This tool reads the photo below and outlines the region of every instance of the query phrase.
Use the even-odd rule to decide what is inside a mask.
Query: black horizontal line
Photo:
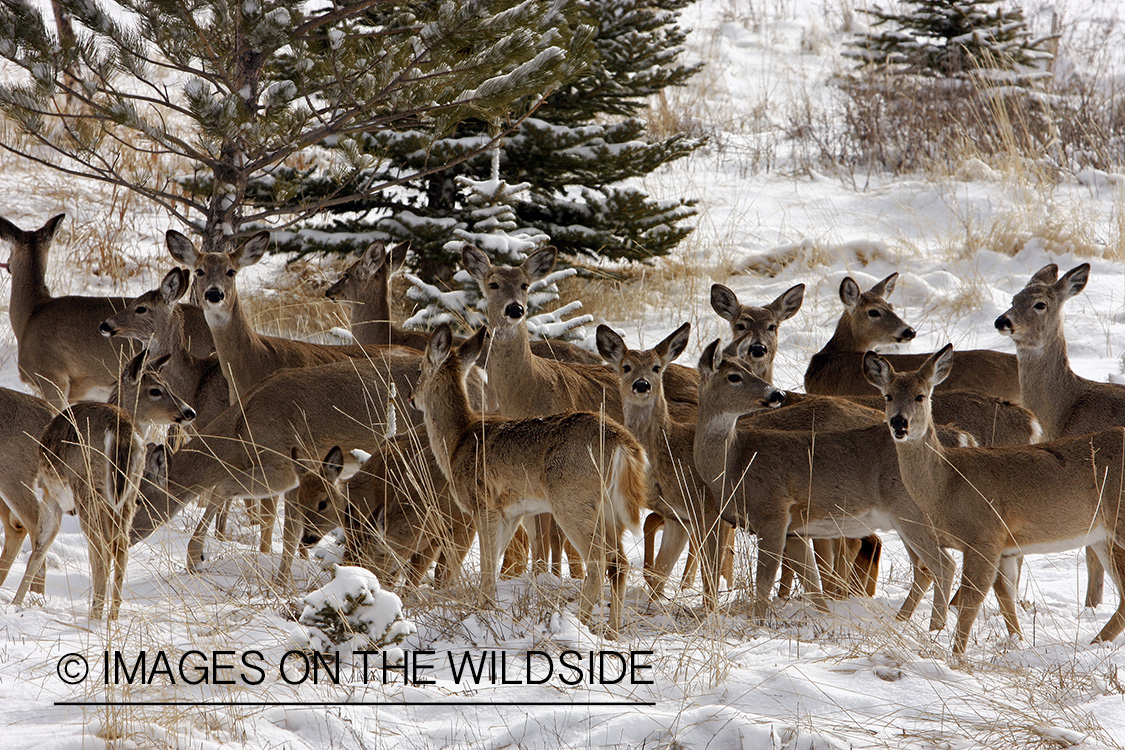
[[[300,702],[261,702],[239,701],[222,702],[166,701],[55,701],[53,706],[92,707],[128,707],[132,706],[197,707],[323,707],[371,706],[382,707],[407,706],[469,706],[492,707],[537,706],[572,707],[591,706],[630,706],[649,707],[656,706],[655,702],[586,701],[577,702],[521,701],[510,702],[490,701],[414,701]]]

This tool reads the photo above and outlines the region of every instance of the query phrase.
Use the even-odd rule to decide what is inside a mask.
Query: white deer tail
[[[623,444],[615,447],[611,461],[611,471],[609,481],[609,497],[612,508],[610,515],[620,525],[639,535],[642,511],[647,502],[649,493],[649,462],[644,450],[637,444]]]

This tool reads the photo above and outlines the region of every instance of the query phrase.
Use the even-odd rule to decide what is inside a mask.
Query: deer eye
[[[626,364],[622,366],[622,372],[627,373],[631,372],[632,367],[630,365]]]
[[[657,365],[654,365],[652,369],[654,373],[660,373],[661,371],[661,366]]]
[[[321,501],[318,505],[317,507],[318,511],[322,511],[326,509],[328,506],[328,501]]]
[[[498,290],[500,285],[496,282],[490,282],[488,286],[489,286],[490,289],[494,290]]]
[[[884,398],[887,403],[890,403],[892,400],[892,396],[889,394],[885,394]]]
[[[196,269],[194,274],[198,277],[202,277],[204,275],[204,271],[201,269]]]
[[[740,383],[743,379],[741,375],[737,373],[732,373],[727,376],[728,381],[732,383]]]
[[[1038,302],[1034,305],[1034,309],[1041,311],[1046,309],[1047,307],[1046,303],[1045,303],[1041,301],[1039,302]]]
[[[142,305],[136,308],[136,312],[139,314],[143,314],[147,312],[147,307],[146,307]]]
[[[161,389],[154,387],[149,389],[149,396],[156,398],[163,396]]]
[[[225,274],[229,277],[234,277],[236,273],[235,269],[228,269]]]
[[[874,318],[878,318],[882,316],[879,310],[872,309],[868,311],[869,317]]]
[[[529,287],[530,286],[526,283],[522,283],[521,286],[521,290],[527,290]]]
[[[775,324],[770,324],[768,327],[768,331],[772,332],[777,330],[777,325]]]
[[[915,396],[915,401],[918,402],[923,402],[924,400],[924,396],[920,394]]]
[[[736,330],[743,331],[744,331],[746,327],[743,323],[739,323],[735,325],[736,329]]]

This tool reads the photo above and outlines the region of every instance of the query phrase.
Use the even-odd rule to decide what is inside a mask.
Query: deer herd
[[[708,342],[695,369],[675,363],[690,343],[687,322],[647,351],[632,349],[610,326],[597,326],[597,353],[568,343],[529,340],[528,290],[556,266],[555,249],[540,249],[518,266],[494,266],[480,249],[464,246],[461,264],[483,291],[487,325],[461,340],[444,323],[431,334],[403,330],[391,322],[390,277],[405,261],[408,246],[373,243],[325,294],[350,306],[355,345],[325,345],[263,335],[255,330],[238,295],[238,273],[263,258],[270,234],[257,233],[232,252],[199,252],[185,235],[168,230],[166,246],[177,264],[155,289],[135,298],[53,297],[45,282],[48,252],[62,216],[31,232],[0,218],[0,237],[11,246],[9,315],[17,342],[19,377],[41,397],[0,388],[0,515],[4,528],[0,581],[6,578],[26,536],[32,546],[13,604],[44,590],[44,561],[65,512],[75,513],[89,543],[94,619],[118,617],[128,550],[195,500],[203,509],[187,546],[187,568],[195,573],[207,558],[206,532],[234,499],[245,500],[260,528],[260,552],[271,552],[280,497],[284,502],[280,564],[271,582],[291,588],[294,559],[336,526],[345,529],[345,556],[406,593],[418,588],[433,565],[435,588],[452,586],[475,539],[479,539],[482,604],[495,601],[497,577],[521,572],[531,551],[533,573],[559,572],[564,551],[573,576],[584,576],[578,616],[593,626],[609,580],[608,636],[621,633],[629,561],[622,541],[626,529],[645,532],[644,582],[653,601],[666,597],[672,572],[686,549],[685,589],[701,574],[704,608],[717,609],[722,579],[732,585],[731,540],[738,527],[757,535],[758,555],[750,599],[757,619],[769,614],[772,595],[790,596],[796,578],[815,608],[827,612],[829,598],[874,594],[882,544],[875,531],[896,531],[912,562],[913,582],[897,616],[907,620],[932,586],[931,630],[943,629],[950,604],[959,608],[952,652],[962,655],[984,596],[992,588],[1010,635],[1020,636],[1015,593],[1022,554],[1087,548],[1087,607],[1100,604],[1105,571],[1117,586],[1119,605],[1095,640],[1112,640],[1125,629],[1125,506],[1125,386],[1087,381],[1071,371],[1064,336],[1062,306],[1088,283],[1087,263],[1060,276],[1054,264],[1038,270],[994,325],[1015,343],[1016,355],[984,350],[883,356],[872,349],[916,337],[890,304],[897,273],[864,292],[850,276],[839,287],[843,309],[833,337],[809,362],[803,395],[771,386],[779,327],[801,310],[805,286],[796,285],[763,307],[744,304],[725,285],[713,284],[710,305],[730,325],[730,342]],[[171,425],[179,437],[159,446],[145,441]],[[961,586],[951,598],[956,565],[950,550],[963,554]]]

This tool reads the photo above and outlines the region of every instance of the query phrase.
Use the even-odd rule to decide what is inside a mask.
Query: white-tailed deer
[[[549,274],[555,266],[557,255],[555,248],[547,247],[532,254],[519,266],[493,266],[486,255],[475,247],[466,244],[462,251],[462,265],[479,284],[486,301],[489,336],[486,367],[489,378],[489,388],[499,402],[498,413],[507,417],[520,418],[580,410],[604,413],[616,420],[624,418],[615,372],[606,366],[554,361],[533,355],[526,323],[528,289],[533,282]],[[687,368],[680,367],[666,374],[665,391],[670,401],[689,405],[686,413],[692,413],[697,381]]]
[[[147,343],[150,358],[168,358],[161,374],[171,389],[191,403],[197,414],[197,426],[205,426],[229,406],[228,388],[216,355],[198,357],[190,351],[184,318],[184,306],[176,304],[188,291],[191,276],[186,269],[174,268],[168,272],[157,289],[149,291],[127,303],[125,309],[106,319],[98,326],[103,336],[115,336]]]
[[[283,548],[279,568],[275,578],[275,584],[286,587],[291,581],[292,566],[298,551],[316,544],[327,533],[345,524],[340,510],[342,503],[335,498],[338,493],[337,482],[344,467],[344,456],[339,446],[333,446],[317,467],[311,469],[298,459],[299,453],[295,448],[291,452],[298,477],[298,486],[286,494],[283,530]]]
[[[425,574],[436,559],[435,586],[445,587],[455,580],[476,535],[471,515],[458,504],[433,454],[424,428],[398,435],[373,454],[342,487],[309,478],[301,480],[312,489],[299,500],[305,519],[303,544],[313,544],[332,528],[345,526],[346,559],[372,571],[386,588],[397,588],[399,579],[405,574],[402,593],[413,592],[419,587]]]
[[[196,284],[201,291],[205,316],[215,343],[215,349],[228,385],[230,402],[234,403],[247,396],[253,387],[269,375],[283,368],[309,367],[356,358],[378,357],[379,348],[369,350],[357,345],[325,345],[259,334],[253,329],[240,302],[236,282],[239,270],[259,262],[268,246],[270,237],[269,231],[260,231],[231,253],[215,252],[198,252],[190,240],[176,230],[167,230],[166,243],[172,257],[192,269]]]
[[[1089,278],[1090,264],[1081,264],[1058,279],[1058,266],[1051,264],[1039,270],[1013,299],[1012,306],[994,322],[996,329],[1014,340],[1020,365],[1020,387],[1023,404],[1035,414],[1042,426],[1044,440],[1048,441],[1091,433],[1118,426],[1125,426],[1125,386],[1088,380],[1077,375],[1070,367],[1062,315],[1064,302],[1083,291]],[[1104,569],[1094,552],[1086,550],[1088,580],[1085,607],[1097,607],[1103,598]]]
[[[396,429],[401,430],[421,422],[419,413],[407,407],[404,400],[417,378],[420,356],[408,349],[386,349],[381,355],[307,368],[291,368],[275,373],[204,428],[169,459],[169,492],[146,494],[133,522],[132,542],[141,540],[183,508],[191,500],[198,497],[205,509],[188,545],[188,569],[195,571],[203,560],[203,545],[206,526],[231,498],[257,499],[280,496],[299,484],[293,450],[300,461],[316,462],[335,445],[347,451],[357,448],[373,451],[385,440],[392,383],[395,389]]]
[[[33,387],[59,412],[69,403],[92,398],[105,398],[116,379],[128,351],[123,342],[112,343],[98,334],[97,327],[103,320],[124,308],[128,298],[75,296],[52,297],[46,283],[46,272],[50,245],[64,216],[60,213],[36,231],[24,231],[0,217],[0,238],[8,240],[12,251],[7,266],[13,278],[9,314],[18,345],[18,365],[21,379]],[[212,347],[210,334],[199,308],[186,308],[185,312],[191,347],[205,355]]]
[[[852,278],[846,277],[840,285],[840,297],[845,309],[838,322],[833,337],[811,360],[805,374],[805,390],[809,393],[843,396],[878,395],[863,377],[862,360],[864,353],[881,345],[909,341],[915,337],[915,331],[900,318],[886,299],[894,290],[898,274],[895,272],[864,293]],[[1019,370],[1016,355],[989,350],[965,350],[957,353],[959,365],[956,375],[941,385],[941,390],[970,390],[988,394],[1016,404],[1020,403]],[[899,369],[917,369],[929,354],[897,354],[883,356]]]
[[[803,302],[805,284],[798,284],[785,291],[769,304],[760,307],[741,304],[734,292],[724,285],[716,283],[711,286],[710,299],[711,305],[715,312],[730,324],[733,338],[744,342],[747,360],[756,376],[770,383],[774,382],[773,365],[778,349],[779,325],[794,316],[799,310]]]
[[[422,409],[431,446],[458,499],[474,516],[481,541],[482,601],[495,600],[498,557],[522,516],[549,511],[588,566],[578,613],[588,623],[601,598],[605,578],[608,572],[612,586],[608,631],[619,633],[628,562],[621,539],[626,528],[639,529],[641,511],[649,494],[648,461],[642,446],[622,425],[593,412],[572,412],[528,419],[485,417],[471,407],[464,385],[466,370],[484,348],[484,328],[454,351],[448,325],[437,328],[423,358],[422,373],[411,399]]]
[[[1125,545],[1125,509],[1122,505],[1122,488],[1125,484],[1125,430],[1117,428],[1088,435],[1021,447],[999,448],[946,448],[935,438],[930,407],[931,392],[949,375],[954,362],[951,345],[930,356],[916,372],[897,374],[890,362],[871,352],[864,357],[864,372],[869,381],[884,393],[886,414],[904,484],[939,532],[944,545],[963,550],[964,558],[957,629],[952,650],[963,655],[970,631],[988,588],[995,587],[1010,634],[1020,635],[1011,581],[1016,556],[1092,546],[1109,569],[1120,594],[1119,606],[1094,641],[1112,641],[1125,628]]]
[[[21,604],[33,577],[41,573],[46,554],[59,529],[63,513],[75,511],[88,542],[93,594],[90,619],[101,619],[108,598],[110,621],[117,618],[122,599],[121,594],[128,554],[128,537],[143,469],[148,463],[150,481],[160,483],[165,468],[163,447],[153,446],[146,460],[146,451],[134,421],[125,411],[111,404],[85,402],[68,408],[53,419],[42,435],[37,483],[43,490],[41,521],[24,577],[13,599],[13,604]],[[182,404],[175,399],[166,398],[143,406],[142,410],[152,422],[180,419]]]
[[[663,546],[644,576],[654,598],[662,597],[669,574],[688,543],[697,551],[706,540],[728,549],[729,526],[720,521],[708,488],[695,469],[693,451],[695,428],[692,424],[676,423],[670,418],[663,388],[663,378],[669,364],[685,350],[690,334],[690,324],[685,323],[650,350],[630,350],[620,335],[607,326],[601,324],[597,330],[597,344],[600,353],[617,372],[626,426],[647,450],[651,464],[655,490],[650,507],[664,518]],[[712,608],[717,603],[716,572],[707,568],[703,575],[705,599]],[[724,553],[718,553],[713,560],[719,560]]]
[[[0,387],[0,455],[3,459],[0,463],[0,519],[4,527],[4,543],[0,558],[0,585],[5,580],[26,536],[30,535],[33,545],[31,554],[35,556],[42,514],[41,503],[35,491],[39,460],[39,439],[55,414],[47,402],[34,396]],[[44,590],[43,572],[25,574],[32,592],[42,594]]]
[[[699,415],[694,446],[695,464],[715,496],[721,516],[730,523],[749,527],[760,538],[756,578],[755,612],[763,616],[788,536],[796,534],[808,537],[863,537],[873,528],[894,529],[937,580],[930,628],[937,630],[944,626],[954,563],[940,547],[927,519],[897,478],[897,459],[884,428],[878,425],[839,432],[790,432],[737,426],[738,416],[784,400],[784,394],[755,376],[740,359],[723,355],[716,340],[706,348],[700,361],[701,378]],[[819,589],[815,567],[802,566],[797,571],[817,607],[827,608]],[[909,596],[898,615],[903,618],[910,617],[917,600]]]
[[[427,332],[405,330],[392,322],[390,303],[390,282],[392,274],[400,269],[404,263],[409,249],[409,242],[398,244],[388,249],[381,240],[371,244],[360,258],[347,269],[335,283],[326,290],[325,296],[333,300],[351,304],[351,329],[357,343],[365,346],[384,345],[398,345],[423,350],[431,335]],[[601,358],[595,353],[565,341],[555,340],[532,340],[530,346],[536,356],[563,361],[602,364]],[[455,337],[456,344],[462,341]]]

